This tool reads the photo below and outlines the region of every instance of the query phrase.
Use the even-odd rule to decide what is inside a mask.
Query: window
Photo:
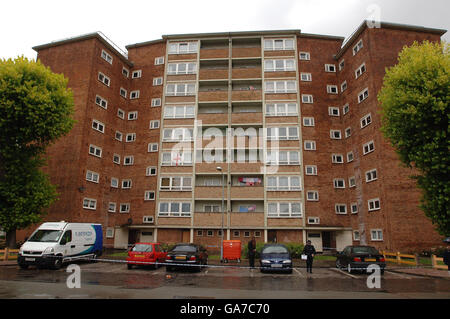
[[[343,156],[342,154],[332,154],[332,163],[340,163],[338,164],[344,163]]]
[[[183,152],[179,153],[175,152],[163,152],[162,155],[162,164],[160,165],[167,166],[188,166],[192,165],[192,153],[190,152]]]
[[[267,190],[270,191],[297,191],[301,190],[300,180],[300,176],[271,176],[267,177]]]
[[[352,151],[351,151],[347,153],[347,162],[352,162],[354,159],[354,155]]]
[[[157,152],[158,150],[158,143],[149,143],[148,146],[148,152]]]
[[[356,79],[360,77],[364,72],[365,74],[366,68],[365,63],[362,64],[362,65],[355,70],[355,77]]]
[[[192,62],[190,63],[172,63],[168,64],[168,75],[176,75],[191,74],[195,74],[197,70],[197,64]]]
[[[96,95],[95,102],[98,105],[104,108],[105,109],[107,109],[107,104],[108,104],[107,100],[106,100],[100,96],[98,95]]]
[[[320,224],[320,218],[318,217],[308,217],[308,224]]]
[[[124,159],[124,165],[133,165],[134,163],[134,156],[130,155],[129,156],[125,156]]]
[[[358,103],[360,103],[366,99],[368,98],[368,88],[365,89],[358,94]]]
[[[353,55],[356,55],[363,47],[363,43],[361,39],[353,48]]]
[[[337,178],[333,180],[334,188],[345,188],[345,180],[342,178]]]
[[[265,89],[266,93],[296,93],[297,91],[296,85],[296,81],[266,81],[265,84]]]
[[[116,212],[117,204],[114,202],[109,202],[108,207],[108,212],[114,212],[112,213]]]
[[[179,177],[161,177],[160,184],[160,189],[162,190],[179,191],[190,191],[192,188],[192,177],[186,176],[183,176]]]
[[[93,129],[102,133],[104,133],[105,127],[103,123],[94,119],[92,122],[92,127]]]
[[[101,158],[102,154],[102,148],[96,146],[91,144],[89,147],[89,154]]]
[[[328,114],[331,116],[340,116],[340,112],[339,107],[328,107]]]
[[[164,109],[164,118],[194,118],[195,112],[195,106],[191,105],[184,105],[180,106],[165,106]]]
[[[136,139],[136,133],[127,133],[126,136],[126,142],[134,142]]]
[[[115,134],[115,139],[119,141],[122,141],[123,135],[120,131],[116,131]]]
[[[306,195],[307,201],[317,201],[319,200],[319,196],[318,191],[310,190],[311,191],[307,191],[307,197]]]
[[[345,91],[347,88],[347,83],[345,80],[342,84],[341,82],[341,92]]]
[[[344,115],[348,113],[349,111],[349,104],[347,104],[343,106],[343,113]]]
[[[142,70],[135,70],[137,71],[133,71],[132,74],[132,79],[141,78],[142,76]]]
[[[299,160],[299,152],[295,151],[267,151],[266,160],[266,165],[299,165],[300,161]]]
[[[371,114],[372,113],[370,113],[366,115],[360,119],[361,127],[362,128],[366,127],[367,126],[372,123]]]
[[[129,213],[130,211],[130,204],[128,203],[120,203],[120,213]]]
[[[118,117],[122,119],[126,118],[125,117],[125,111],[119,108],[117,114]]]
[[[300,76],[301,81],[312,81],[312,77],[311,73],[301,73]]]
[[[197,230],[197,236],[199,237],[203,236],[203,230]]]
[[[316,125],[315,124],[314,117],[304,117],[303,120],[303,125],[307,127],[311,127]]]
[[[124,67],[122,69],[122,73],[127,79],[129,76],[129,70]]]
[[[368,200],[368,209],[369,213],[371,211],[379,210],[380,208],[380,202],[379,198],[374,198],[376,199],[372,199]]]
[[[155,200],[155,192],[153,191],[145,191],[144,198],[144,200]]]
[[[292,39],[265,39],[264,42],[264,50],[268,51],[279,50],[294,50],[294,40]]]
[[[349,176],[349,188],[357,187],[356,186],[356,180],[355,176],[351,176],[350,178]]]
[[[371,229],[371,240],[374,241],[383,241],[383,233],[381,229]]]
[[[310,141],[306,140],[305,142],[304,140],[304,149],[307,150],[316,150],[316,142],[314,141]]]
[[[290,116],[297,115],[297,104],[295,103],[267,103],[266,106],[266,116]]]
[[[131,111],[133,112],[128,112],[128,120],[137,120],[138,116],[138,111]]]
[[[315,165],[306,165],[305,168],[305,174],[308,175],[317,175],[317,166]]]
[[[204,205],[203,208],[203,212],[221,212],[221,206],[219,205]]]
[[[327,85],[327,93],[332,94],[338,94],[338,89],[337,85]]]
[[[213,237],[214,233],[214,231],[212,230],[207,230],[207,236],[209,237]]]
[[[159,126],[160,122],[159,120],[153,120],[151,121],[150,122],[150,129],[158,129],[160,125]]]
[[[163,81],[163,78],[161,77],[157,77],[159,78],[153,78],[153,86],[157,86],[162,85]]]
[[[351,135],[351,127],[347,127],[345,130],[345,138],[349,138]]]
[[[155,65],[160,65],[164,64],[164,57],[157,57],[156,59],[155,57],[154,64]]]
[[[357,203],[351,203],[350,208],[351,206],[351,214],[355,214],[358,213],[358,207]]]
[[[101,55],[102,58],[110,64],[112,64],[113,59],[111,55],[109,54],[104,50],[102,50]]]
[[[119,179],[114,177],[111,177],[111,179],[110,186],[114,188],[118,188],[119,186]]]
[[[130,189],[132,186],[132,180],[130,179],[125,179],[123,180],[122,181],[122,189]]]
[[[372,141],[369,142],[363,145],[363,155],[365,155],[374,151],[374,142]]]
[[[143,216],[143,223],[154,223],[154,216],[150,215],[146,215],[148,216]],[[150,233],[151,235],[151,232]]]
[[[343,70],[343,69],[345,65],[345,61],[343,59],[340,63],[339,61],[339,65],[338,68],[339,66],[339,71]]]
[[[83,208],[85,209],[96,210],[96,208],[97,200],[95,199],[88,198],[84,198],[83,201]]]
[[[103,74],[104,73],[98,72],[98,80],[104,84],[109,87],[110,85],[110,78]]]
[[[330,138],[333,139],[341,139],[341,131],[339,130],[330,130]]]
[[[157,174],[157,167],[155,167],[149,166],[151,167],[147,167],[146,170],[146,176],[156,176]]]
[[[325,71],[328,72],[336,72],[336,68],[334,64],[325,64]]]
[[[345,204],[335,204],[335,213],[338,214],[347,214],[347,205]]]
[[[302,60],[310,60],[310,53],[308,52],[299,52],[299,59]]]
[[[355,230],[354,232],[353,230],[353,240],[355,241],[359,241],[360,239],[360,235],[359,231]]]
[[[120,155],[116,154],[113,154],[113,163],[118,164],[120,164]]]
[[[370,182],[376,180],[377,180],[377,170],[375,169],[373,169],[365,172],[366,178],[366,182]]]
[[[160,202],[159,205],[159,209],[158,216],[165,217],[190,217],[191,215],[191,203],[189,202]]]
[[[124,97],[122,98],[127,98],[127,90],[123,89],[125,88],[120,88],[119,92],[120,94],[120,96]]]
[[[264,70],[265,72],[286,71],[295,71],[295,61],[292,59],[280,59],[278,60],[265,60],[264,63]]]
[[[267,208],[268,214],[266,215],[270,218],[271,217],[302,217],[302,213],[301,204],[300,202],[269,202]]]
[[[163,141],[167,142],[171,142],[176,141],[176,142],[181,141],[192,141],[193,139],[193,129],[191,128],[169,128],[163,130]]]
[[[196,42],[181,42],[177,43],[169,43],[168,54],[180,54],[197,53],[198,49],[198,43]]]
[[[169,96],[184,96],[195,95],[196,84],[192,83],[183,83],[181,84],[167,84],[166,89],[166,95]]]
[[[98,183],[99,181],[99,174],[95,172],[87,170],[86,175],[86,180],[91,182]]]
[[[140,91],[138,90],[134,91],[131,91],[130,94],[130,99],[138,99],[140,95]]]
[[[298,127],[292,126],[294,127],[270,127],[266,128],[266,136],[267,140],[298,140],[299,136]]]
[[[308,94],[303,94],[301,95],[302,101],[302,103],[313,103],[313,96]]]
[[[161,98],[153,98],[151,101],[151,105],[152,107],[156,107],[161,106]]]
[[[240,231],[233,231],[233,237],[240,237]]]

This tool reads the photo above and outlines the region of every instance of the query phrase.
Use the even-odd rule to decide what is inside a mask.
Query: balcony
[[[227,59],[229,55],[229,39],[207,39],[205,40],[201,40],[200,53],[200,59]]]
[[[262,92],[261,88],[256,88],[253,86],[250,86],[246,87],[241,87],[233,88],[232,95],[232,100],[235,101],[261,101],[262,99]]]
[[[201,113],[201,112],[199,107],[199,112],[197,116],[197,120],[202,121],[202,125],[213,125],[224,124],[228,123],[228,112],[218,113]]]
[[[237,38],[232,40],[232,57],[235,58],[261,57],[261,38],[255,38],[251,39],[247,38],[239,39],[241,38]]]
[[[245,59],[243,60],[234,60],[232,63],[232,79],[261,79],[261,59]]]
[[[262,124],[263,122],[263,113],[261,112],[234,112],[234,110],[231,116],[231,120],[232,124]]]
[[[261,201],[264,197],[264,187],[262,186],[232,186],[231,189],[231,199],[261,199]]]

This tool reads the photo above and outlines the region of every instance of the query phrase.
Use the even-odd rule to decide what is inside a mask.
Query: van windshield
[[[62,234],[62,230],[42,230],[42,229],[37,231],[27,240],[30,242],[57,242]]]

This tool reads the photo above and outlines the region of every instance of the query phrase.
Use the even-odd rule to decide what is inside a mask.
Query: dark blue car
[[[260,255],[260,260],[261,272],[270,271],[281,271],[285,272],[292,273],[293,266],[291,257],[290,253],[285,245],[279,244],[266,244],[262,249]]]

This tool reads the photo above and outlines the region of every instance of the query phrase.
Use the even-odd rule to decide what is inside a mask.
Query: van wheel
[[[52,269],[57,270],[59,270],[62,266],[62,257],[60,256],[56,256],[54,262],[52,266]]]

